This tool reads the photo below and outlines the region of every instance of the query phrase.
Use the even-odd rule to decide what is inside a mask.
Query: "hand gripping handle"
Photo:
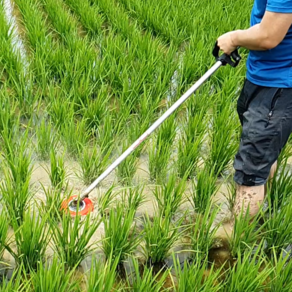
[[[237,67],[241,59],[241,57],[238,52],[238,49],[232,52],[230,56],[226,54],[222,54],[220,57],[219,54],[220,49],[218,45],[218,42],[216,42],[213,51],[213,55],[216,59],[217,61],[221,61],[223,66],[224,66],[227,64],[228,64],[233,67]]]

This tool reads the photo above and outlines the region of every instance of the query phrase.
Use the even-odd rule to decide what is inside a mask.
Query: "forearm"
[[[234,46],[237,47],[241,47],[246,48],[250,50],[256,50],[261,51],[270,49],[278,45],[274,43],[272,39],[269,35],[261,26],[261,24],[256,24],[258,25],[253,26],[248,29],[244,30],[237,30],[233,32],[232,37],[232,41]]]

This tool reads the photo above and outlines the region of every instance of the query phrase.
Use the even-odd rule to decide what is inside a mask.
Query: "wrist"
[[[237,31],[233,31],[231,35],[231,42],[233,47],[237,47],[241,45],[240,44],[239,38],[241,31],[239,30],[235,30]]]

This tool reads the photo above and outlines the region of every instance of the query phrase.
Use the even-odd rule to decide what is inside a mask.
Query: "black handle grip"
[[[238,49],[232,52],[230,56],[226,54],[221,54],[223,55],[219,56],[220,49],[218,45],[218,42],[216,42],[213,51],[213,55],[216,59],[217,61],[221,61],[223,66],[224,66],[227,64],[228,64],[233,67],[237,67],[241,59],[241,57],[239,54]]]

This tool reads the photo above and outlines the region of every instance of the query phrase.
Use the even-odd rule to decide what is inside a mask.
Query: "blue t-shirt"
[[[250,51],[247,62],[247,79],[255,84],[263,86],[287,88],[292,88],[292,25],[283,41],[276,47],[270,50],[264,51]],[[251,26],[260,23],[264,15],[265,11],[280,13],[292,13],[292,0],[255,0],[251,15]]]

